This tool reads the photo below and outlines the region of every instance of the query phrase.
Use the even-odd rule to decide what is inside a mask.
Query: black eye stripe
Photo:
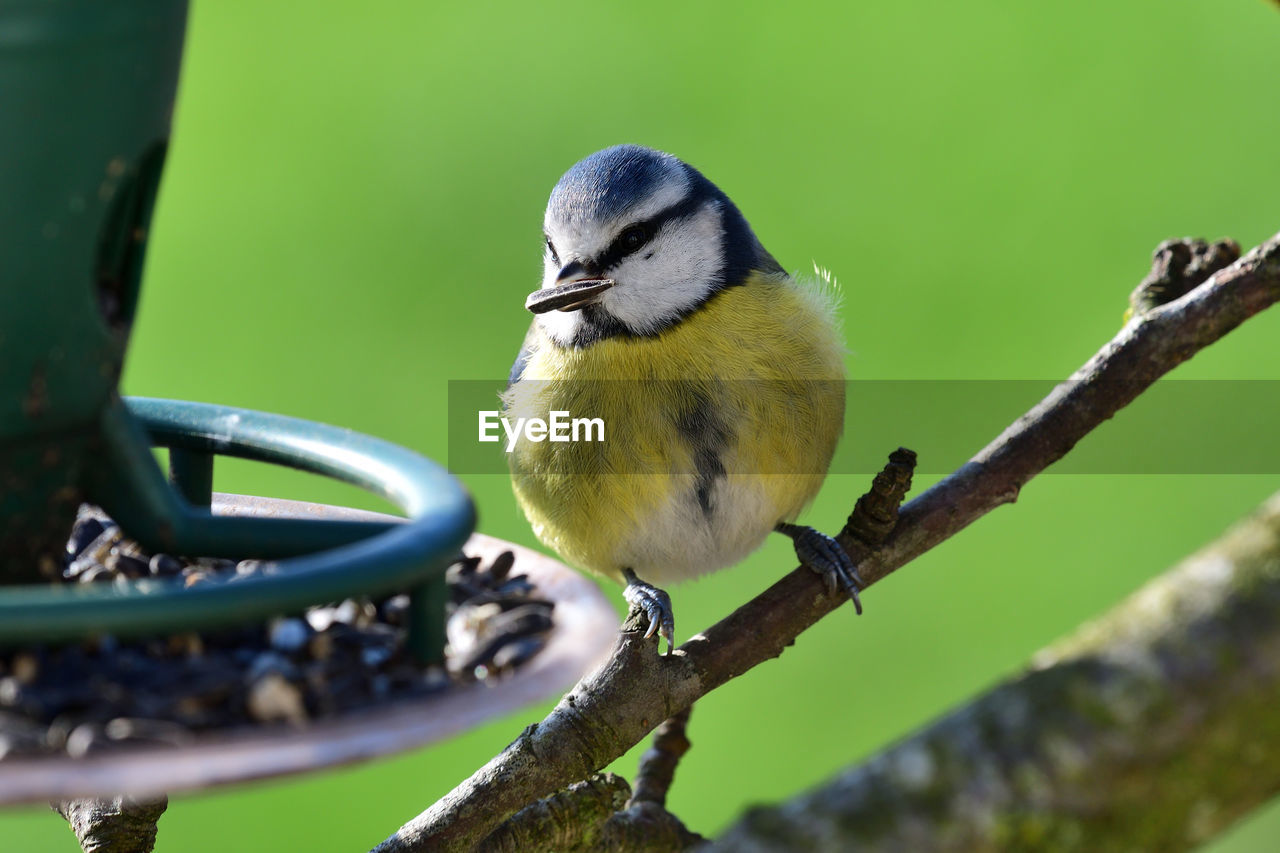
[[[544,240],[546,249],[550,252],[553,261],[556,265],[560,265],[560,260],[553,243],[552,242],[550,237],[544,234]]]
[[[645,243],[652,239],[664,225],[690,217],[702,207],[706,199],[697,195],[690,195],[646,219],[632,224],[625,228],[603,253],[596,260],[595,266],[602,271],[609,270],[623,259],[643,247],[644,243],[628,247],[624,245],[624,239],[633,228],[643,228],[646,235]]]

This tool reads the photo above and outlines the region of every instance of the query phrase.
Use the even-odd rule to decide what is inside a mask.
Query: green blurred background
[[[1232,236],[1248,248],[1280,228],[1280,111],[1276,107],[1280,13],[1261,0],[813,4],[652,2],[605,7],[601,4],[274,3],[195,0],[176,121],[125,385],[127,392],[233,404],[341,424],[445,459],[446,381],[503,378],[529,321],[522,302],[539,277],[541,209],[557,176],[586,153],[625,140],[667,149],[698,166],[736,200],[772,252],[793,271],[821,262],[843,282],[850,375],[876,379],[1045,379],[1067,375],[1111,336],[1157,241],[1181,235]],[[1014,670],[1035,650],[1112,604],[1280,489],[1280,476],[1047,476],[1030,484],[1020,499],[874,589],[860,620],[847,607],[803,636],[792,649],[699,703],[670,805],[694,830],[713,834],[751,803],[784,798],[863,758]],[[173,800],[160,828],[160,851],[365,850],[451,788],[547,710],[547,705],[494,721],[446,744],[348,770]],[[674,590],[683,637],[713,622],[794,564],[780,536],[743,566]],[[1254,320],[1177,372],[1183,378],[1280,379],[1280,310]],[[218,489],[378,506],[339,485],[247,464],[221,464]],[[71,833],[50,811],[37,808],[0,813],[0,847],[16,851],[75,851]],[[534,546],[504,476],[469,476],[485,532]],[[1218,853],[1272,850],[1280,843],[1280,807],[1254,815],[1212,847]],[[866,478],[833,476],[806,520],[829,531],[838,528]],[[631,776],[635,753],[614,768]]]

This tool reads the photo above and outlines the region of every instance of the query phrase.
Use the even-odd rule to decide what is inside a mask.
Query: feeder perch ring
[[[156,444],[170,448],[188,479],[178,478],[178,492],[193,492],[191,479],[211,482],[213,456],[224,455],[280,464],[340,479],[386,497],[412,517],[405,523],[217,516],[210,509],[179,500],[147,454],[132,468],[156,473],[140,502],[167,500],[164,522],[189,543],[207,547],[185,551],[194,555],[281,559],[259,576],[186,588],[176,579],[140,579],[122,587],[30,585],[0,589],[0,644],[70,641],[105,633],[121,636],[152,635],[213,628],[258,620],[355,595],[378,595],[409,590],[422,599],[420,609],[411,607],[411,647],[419,656],[436,657],[443,646],[444,573],[475,526],[475,511],[467,491],[445,469],[409,450],[353,431],[278,415],[200,403],[138,398],[128,401],[128,410]],[[106,507],[128,535],[146,543],[147,518],[118,510],[122,497]],[[117,426],[133,427],[132,418],[120,417]]]

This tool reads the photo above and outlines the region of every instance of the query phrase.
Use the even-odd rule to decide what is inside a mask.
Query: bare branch
[[[691,746],[686,731],[692,706],[676,714],[661,724],[654,732],[652,746],[640,758],[634,791],[627,805],[632,806],[644,802],[650,802],[665,808],[666,799],[678,763]]]
[[[849,849],[858,851],[1060,849],[1179,851],[1196,847],[1280,791],[1280,723],[1273,712],[1280,697],[1280,497],[1278,493],[1255,516],[1147,585],[1109,613],[1035,657],[1027,673],[1002,684],[860,766],[781,806],[754,810],[708,849],[739,851]]]
[[[685,708],[702,695],[780,653],[803,631],[848,599],[826,593],[819,575],[805,568],[791,572],[747,604],[667,656],[658,656],[655,641],[645,641],[636,620],[628,620],[608,662],[577,685],[541,724],[529,727],[518,739],[455,790],[401,828],[377,848],[378,853],[431,850],[467,850],[516,810],[598,770],[641,740],[658,723]],[[870,585],[951,536],[991,510],[1014,499],[1028,480],[1065,455],[1080,439],[1135,398],[1160,377],[1280,298],[1280,235],[1262,245],[1183,296],[1135,318],[1078,371],[961,468],[903,507],[896,527],[877,551],[859,563],[859,572]],[[838,541],[857,553],[859,543],[843,531]]]

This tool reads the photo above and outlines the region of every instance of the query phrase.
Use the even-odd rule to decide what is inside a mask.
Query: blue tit
[[[842,429],[844,398],[843,342],[835,318],[835,296],[830,281],[795,281],[765,249],[735,204],[699,171],[671,155],[635,145],[620,145],[592,154],[572,167],[555,185],[545,212],[544,279],[525,304],[535,316],[503,396],[504,414],[511,422],[558,413],[603,421],[603,441],[548,441],[526,432],[508,449],[515,496],[538,538],[571,564],[625,584],[624,597],[648,616],[648,629],[673,643],[675,619],[663,586],[737,563],[760,546],[771,530],[790,536],[801,561],[825,575],[831,592],[841,583],[854,599],[862,584],[850,559],[832,538],[792,522],[820,489]]]

